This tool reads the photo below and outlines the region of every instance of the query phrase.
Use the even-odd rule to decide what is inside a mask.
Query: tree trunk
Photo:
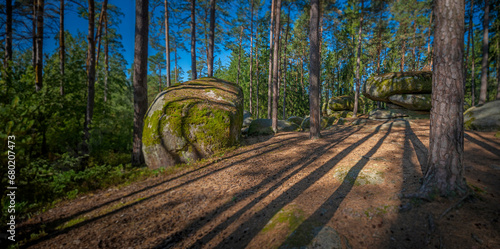
[[[90,127],[93,115],[94,104],[95,90],[95,50],[94,29],[95,25],[93,16],[95,15],[94,8],[94,0],[88,0],[89,7],[88,12],[89,10],[88,20],[89,24],[88,29],[88,35],[87,40],[88,40],[87,63],[87,103],[85,116],[84,127],[84,139],[82,147],[82,153],[86,158],[90,152],[89,148],[90,136]]]
[[[61,77],[60,82],[60,96],[64,95],[64,80],[65,74],[64,76],[65,66],[65,47],[64,26],[64,0],[60,0],[60,10],[59,15],[60,13],[59,34],[59,51],[60,69],[60,73]],[[10,0],[7,1],[10,2]]]
[[[497,54],[497,58],[496,63],[497,63],[496,67],[497,83],[497,91],[496,100],[500,100],[500,65],[500,54],[499,39],[497,38],[496,42]]]
[[[209,45],[209,50],[208,55],[209,53],[207,69],[208,73],[208,77],[213,77],[214,49],[214,42],[215,22],[215,0],[210,0],[210,24]]]
[[[243,32],[243,25],[241,25],[240,28],[240,32],[238,52],[238,59],[237,76],[237,80],[236,84],[239,85],[240,67],[241,63],[241,59],[242,47],[241,47]]]
[[[196,0],[191,0],[191,66],[192,80],[197,79],[196,59],[196,31],[195,12],[195,6]]]
[[[13,38],[12,21],[12,0],[6,0],[6,25],[5,46],[5,67],[8,67],[8,62],[12,60],[12,42]]]
[[[44,31],[43,33],[44,26],[43,28],[44,20],[44,0],[37,0],[37,8],[36,31],[36,46],[35,73],[36,77],[35,78],[35,83],[36,91],[40,91],[43,85],[43,73],[42,75],[43,69],[43,39]]]
[[[33,4],[33,8],[32,27],[32,64],[34,70],[35,68],[36,69],[37,41],[37,26],[38,6],[38,0],[34,0]],[[36,74],[36,70],[35,70],[35,74]]]
[[[413,42],[412,57],[413,61],[412,62],[412,71],[415,71],[416,69],[416,60],[417,62],[416,53],[417,43],[416,36],[417,30],[416,26],[417,21],[416,10],[414,10],[413,15],[414,19],[413,26],[413,31],[414,31],[413,35],[413,39],[412,44]],[[417,1],[415,0],[413,4],[417,5]]]
[[[277,0],[271,0],[271,10],[270,31],[270,40],[269,38],[270,44],[269,66],[268,73],[268,99],[267,118],[271,120],[272,114],[272,102],[273,92],[272,83],[273,63],[273,59],[272,55],[274,42],[273,41],[273,37],[275,13],[275,1]]]
[[[467,47],[465,55],[464,72],[464,84],[463,82],[464,88],[464,97],[466,93],[467,72],[469,57],[469,52],[471,40],[471,35],[473,24],[472,18],[473,14],[473,10],[471,8],[469,19],[468,35],[467,42]],[[475,0],[471,0],[471,6],[473,6],[473,1]]]
[[[309,89],[310,109],[310,138],[315,139],[320,138],[320,102],[319,98],[320,76],[320,62],[319,39],[319,0],[311,0],[310,21],[309,27],[310,29],[309,40],[310,38],[310,51],[309,55],[310,61],[310,74],[309,79],[310,85]]]
[[[95,43],[97,43],[96,63],[96,71],[98,66],[99,61],[100,51],[102,36],[102,32],[104,21],[104,16],[106,15],[107,9],[107,0],[104,0],[102,5],[101,12],[99,18],[98,29],[97,34],[95,38]]]
[[[285,34],[284,47],[284,68],[283,87],[283,120],[287,119],[286,118],[286,83],[287,63],[287,47],[286,45],[288,41],[288,38],[290,26],[290,9],[291,3],[290,5],[289,3],[288,8],[287,26]]]
[[[361,51],[362,35],[363,15],[364,2],[365,1],[361,0],[361,8],[360,12],[361,12],[359,29],[358,30],[358,41],[357,48],[356,69],[356,78],[355,93],[354,104],[353,113],[353,117],[357,117],[358,108],[359,102],[359,95],[361,82],[360,75],[360,63]]]
[[[406,44],[406,40],[407,39],[403,38],[403,41],[401,53],[400,72],[404,72],[405,60]],[[403,37],[406,31],[406,27],[404,27],[403,30]]]
[[[259,71],[259,52],[258,54],[259,49],[258,45],[258,41],[256,40],[256,80],[257,84],[256,89],[256,117],[259,118],[260,107],[259,104],[259,88],[260,84],[259,79],[260,78]],[[258,29],[257,27],[256,34],[256,38],[258,37]]]
[[[148,13],[149,0],[136,0],[136,13],[135,36],[134,61],[134,74],[133,78],[134,98],[134,116],[133,139],[133,146],[132,163],[135,167],[143,164],[144,160],[142,149],[142,143],[143,121],[148,107],[147,86],[148,41],[148,30],[149,26]]]
[[[276,0],[276,22],[274,32],[274,38],[273,71],[273,96],[272,101],[273,99],[272,108],[272,129],[276,134],[278,130],[277,122],[278,124],[278,96],[279,92],[278,85],[278,77],[279,57],[280,59],[279,52],[280,25],[281,5],[281,0]]]
[[[483,25],[483,44],[482,48],[483,50],[482,61],[481,82],[480,95],[478,104],[480,105],[485,103],[487,100],[487,96],[488,74],[488,54],[489,50],[488,41],[488,37],[489,15],[489,0],[485,0],[484,14]]]
[[[105,67],[104,84],[104,102],[107,102],[108,87],[109,67],[109,46],[108,27],[108,15],[106,12],[104,25],[105,33],[104,52]]]
[[[472,106],[475,106],[475,67],[475,44],[476,43],[472,42],[472,49],[471,47],[472,53],[472,58],[471,63],[472,61],[471,70],[471,98]],[[474,33],[472,30],[472,41],[474,41]]]
[[[164,0],[165,16],[165,41],[166,45],[165,49],[166,59],[166,86],[169,87],[171,86],[171,80],[170,61],[170,54],[169,25],[169,15],[168,4],[168,0]]]
[[[466,192],[467,188],[464,176],[463,154],[464,148],[463,109],[463,64],[464,42],[464,1],[458,0],[435,0],[434,5],[434,10],[436,17],[436,23],[434,45],[434,56],[435,60],[432,78],[432,107],[430,121],[430,137],[428,161],[428,166],[420,192],[427,197],[435,193],[445,196],[461,195]]]
[[[431,10],[429,25],[428,44],[427,48],[427,52],[429,57],[429,64],[428,64],[431,69],[433,65],[432,61],[431,44],[431,34],[432,26],[433,10]]]
[[[177,53],[177,46],[175,42],[174,43],[174,61],[175,65],[174,72],[175,70],[174,76],[175,84],[179,83],[178,82],[178,62],[177,58],[178,60]]]
[[[252,0],[251,5],[251,12],[250,27],[251,25],[250,32],[250,59],[249,78],[250,82],[249,83],[249,112],[252,113],[252,108],[253,102],[252,104],[253,95],[252,89],[253,91],[253,57],[253,19],[254,5],[254,1]]]

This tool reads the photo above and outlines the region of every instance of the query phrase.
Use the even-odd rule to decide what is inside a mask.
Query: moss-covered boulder
[[[320,120],[320,129],[325,129],[332,124],[330,121],[330,119],[326,117],[321,117]],[[303,121],[300,127],[303,131],[306,130],[310,129],[310,117],[306,117]]]
[[[350,111],[344,110],[346,111],[334,111],[330,112],[328,116],[331,117],[339,118],[341,117],[345,118],[352,117],[354,112]]]
[[[484,105],[472,107],[464,112],[464,128],[469,130],[488,131],[500,131],[500,100],[496,100],[484,104]]]
[[[425,111],[429,111],[431,108],[431,94],[396,94],[389,97],[390,101],[395,104],[403,107],[410,110]]]
[[[149,168],[169,167],[181,163],[185,163],[207,157],[219,150],[233,145],[239,140],[243,119],[243,92],[241,87],[229,82],[214,78],[203,78],[175,85],[158,94],[147,111],[144,122],[142,145],[145,161]]]
[[[343,111],[347,110],[348,111],[352,111],[354,106],[354,98],[350,96],[339,96],[337,97],[333,97],[329,100],[328,104],[328,108],[332,111]]]
[[[272,127],[272,119],[256,119],[251,122],[251,123],[248,130],[248,135],[251,136],[266,135],[270,135],[274,134]],[[282,132],[297,131],[300,127],[296,124],[295,123],[283,120],[278,120],[278,132]]]
[[[428,71],[421,71],[417,72],[410,72],[388,73],[381,75],[370,77],[363,86],[363,94],[368,98],[377,101],[390,102],[389,97],[396,94],[430,94],[432,90],[432,72]]]
[[[302,124],[303,118],[295,116],[292,116],[288,118],[287,121],[292,122],[300,126]]]

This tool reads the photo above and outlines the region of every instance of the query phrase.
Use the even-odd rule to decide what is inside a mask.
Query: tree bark
[[[488,74],[488,54],[489,50],[488,41],[488,37],[489,15],[489,0],[485,0],[484,14],[483,25],[483,44],[482,48],[483,52],[482,57],[482,63],[481,80],[480,95],[478,104],[480,105],[485,103],[487,100],[487,96]]]
[[[427,51],[429,58],[429,64],[428,64],[431,69],[433,65],[432,61],[431,44],[431,35],[432,25],[433,11],[431,10],[429,25],[428,43],[427,47]]]
[[[109,46],[108,27],[108,16],[107,12],[105,16],[104,27],[105,32],[104,51],[105,68],[104,83],[104,102],[107,102],[108,87],[109,67]]]
[[[240,71],[241,60],[242,46],[241,47],[243,32],[243,25],[241,25],[240,28],[240,32],[238,52],[238,59],[237,76],[237,80],[236,84],[239,85],[239,81]]]
[[[472,106],[475,106],[475,84],[475,44],[476,43],[472,42],[472,49],[471,47],[472,53],[472,58],[471,63],[472,61],[471,70],[471,98]],[[472,30],[472,41],[474,41],[474,33]]]
[[[148,46],[148,29],[149,25],[148,14],[148,0],[136,0],[136,13],[135,36],[134,61],[134,74],[133,78],[134,98],[134,117],[133,140],[133,144],[132,165],[137,166],[143,164],[144,160],[142,149],[143,120],[147,110],[148,99],[147,94],[147,80]]]
[[[283,120],[287,119],[286,118],[286,85],[287,65],[287,47],[286,45],[288,41],[288,38],[290,26],[290,8],[291,4],[289,4],[288,7],[287,26],[285,34],[284,49],[284,70],[283,85]]]
[[[165,41],[166,67],[166,86],[169,87],[171,86],[171,80],[170,61],[170,54],[169,25],[169,15],[168,4],[168,0],[164,0],[165,16]]]
[[[281,0],[276,0],[276,22],[274,31],[274,35],[273,68],[273,96],[272,101],[273,99],[272,108],[272,129],[276,134],[278,130],[277,122],[278,124],[278,96],[279,92],[278,85],[278,71],[279,57],[280,59],[279,52],[280,24],[281,4]]]
[[[176,84],[178,83],[178,62],[177,58],[178,60],[177,53],[177,46],[175,40],[174,41],[174,61],[175,65],[174,70],[175,71],[174,75],[174,79]]]
[[[252,98],[253,92],[252,93],[253,87],[253,39],[253,19],[254,5],[254,1],[252,0],[251,3],[251,12],[250,27],[251,25],[250,32],[250,59],[249,78],[250,82],[249,83],[249,111],[251,114],[253,110],[252,109],[253,104],[252,102],[253,96]]]
[[[8,62],[12,60],[12,42],[13,38],[12,21],[12,0],[6,0],[6,25],[5,46],[5,67],[8,67]]]
[[[406,40],[407,39],[403,38],[403,41],[401,53],[400,72],[404,72],[405,60],[406,44]],[[403,31],[403,37],[406,31],[406,28],[404,26]]]
[[[215,0],[210,0],[210,30],[209,37],[208,62],[207,68],[208,72],[208,77],[213,77],[213,73],[214,53],[214,42],[215,22]]]
[[[311,0],[310,21],[309,27],[310,29],[309,40],[310,38],[310,51],[309,55],[310,59],[310,74],[309,78],[310,86],[309,92],[310,106],[310,138],[315,139],[320,138],[320,102],[319,98],[320,76],[320,62],[319,39],[319,0]]]
[[[36,30],[36,48],[35,71],[36,75],[35,82],[36,91],[40,91],[43,85],[43,50],[44,20],[44,0],[37,0],[37,7]]]
[[[268,101],[267,118],[271,120],[272,114],[272,98],[273,94],[272,81],[273,63],[273,59],[272,55],[274,42],[273,41],[273,32],[274,28],[273,28],[275,16],[275,1],[277,0],[271,0],[271,10],[270,31],[270,40],[269,38],[270,44],[269,67],[268,72]]]
[[[467,72],[469,56],[469,52],[471,40],[471,34],[473,22],[472,20],[473,10],[471,9],[469,17],[468,35],[467,42],[467,47],[465,55],[464,72],[464,84],[463,82],[464,88],[464,97],[466,93]],[[473,6],[473,0],[471,0],[471,6]]]
[[[500,52],[499,39],[497,38],[496,42],[497,54],[497,58],[496,63],[497,63],[496,67],[497,83],[497,91],[496,100],[500,100]],[[497,30],[499,30],[498,28]]]
[[[435,60],[432,78],[432,105],[430,121],[430,138],[427,168],[420,193],[427,197],[435,193],[446,197],[454,194],[461,195],[466,192],[467,188],[464,176],[463,154],[464,150],[463,107],[463,64],[464,42],[464,0],[435,0],[434,5],[434,11],[436,18],[434,45],[434,56]]]
[[[95,27],[94,20],[95,10],[94,4],[94,0],[88,0],[89,7],[88,11],[88,23],[89,21],[88,30],[88,35],[87,40],[88,40],[87,63],[87,103],[85,116],[84,129],[84,139],[82,147],[82,153],[84,156],[88,156],[90,152],[89,148],[90,136],[90,127],[93,115],[95,92],[95,51],[94,28]]]
[[[196,31],[195,12],[195,6],[196,0],[191,0],[191,66],[192,80],[197,79],[196,59]]]
[[[60,8],[59,15],[60,13],[59,34],[59,50],[60,70],[60,96],[64,95],[64,82],[65,72],[64,74],[65,68],[65,46],[64,25],[64,0],[60,0]],[[10,0],[7,1],[10,2]]]
[[[102,33],[104,21],[104,16],[106,15],[107,9],[107,0],[104,0],[102,6],[100,16],[99,14],[99,19],[97,33],[95,39],[95,43],[97,43],[96,63],[96,71],[98,66],[99,61],[100,51],[102,37]]]
[[[361,0],[360,19],[360,23],[358,33],[357,55],[356,62],[356,78],[355,93],[354,104],[353,113],[353,117],[357,117],[358,108],[359,102],[359,95],[361,82],[360,75],[360,63],[361,51],[362,35],[363,15],[364,2],[365,1]]]

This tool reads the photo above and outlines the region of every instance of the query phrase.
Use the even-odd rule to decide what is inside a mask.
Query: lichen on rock
[[[146,163],[151,168],[168,167],[176,164],[189,162],[210,156],[215,152],[235,144],[239,140],[243,118],[243,93],[241,87],[229,82],[214,78],[203,78],[172,86],[158,94],[148,110],[145,117],[143,133],[143,151]]]

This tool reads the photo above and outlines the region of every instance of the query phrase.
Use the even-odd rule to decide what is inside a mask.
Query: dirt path
[[[23,223],[19,229],[21,237],[44,230],[38,238],[34,238],[24,246],[36,248],[292,248],[304,247],[321,248],[500,248],[500,140],[491,133],[467,132],[465,140],[465,164],[467,181],[475,193],[440,218],[441,214],[457,201],[442,199],[429,203],[414,199],[402,199],[401,194],[415,192],[421,186],[419,182],[425,169],[429,131],[429,120],[380,122],[372,121],[360,126],[342,126],[322,132],[323,139],[308,140],[308,133],[281,133],[273,137],[247,138],[246,145],[220,158],[174,175],[157,177],[133,184],[121,189],[110,189],[63,203],[48,211]]]

